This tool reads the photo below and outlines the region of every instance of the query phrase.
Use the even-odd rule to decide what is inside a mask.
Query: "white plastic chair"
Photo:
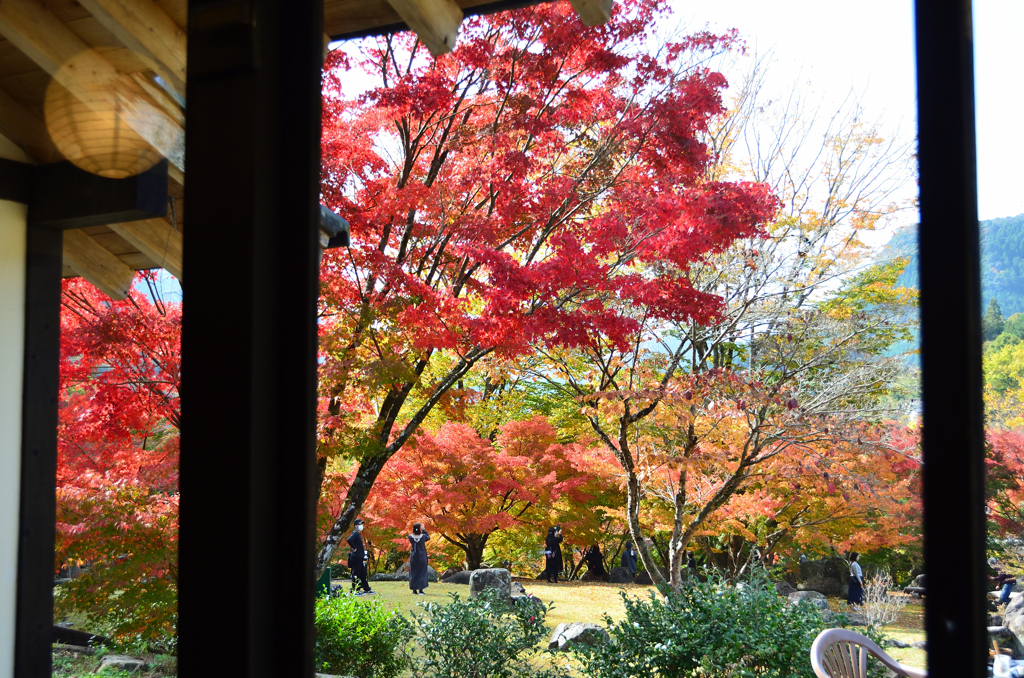
[[[927,678],[927,671],[901,665],[888,655],[875,643],[865,636],[846,629],[833,628],[821,632],[813,642],[810,652],[810,657],[813,670],[818,678],[867,678],[867,653],[874,655],[880,662],[899,676],[910,678]]]

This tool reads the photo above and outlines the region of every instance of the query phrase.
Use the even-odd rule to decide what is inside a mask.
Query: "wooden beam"
[[[45,228],[71,230],[93,226],[165,217],[168,212],[168,195],[169,185],[166,161],[160,161],[155,167],[126,179],[111,179],[87,172],[67,162],[35,166],[29,216],[29,225]]]
[[[449,52],[454,48],[460,24],[463,18],[462,9],[452,0],[388,0],[388,2],[410,28],[417,33],[418,37],[435,57]]]
[[[140,73],[132,73],[129,77],[159,105],[179,124],[184,126],[185,120],[184,112],[175,100],[156,83],[147,76]]]
[[[187,40],[186,33],[161,7],[151,0],[77,0],[86,9],[123,44],[137,54],[182,97],[185,93]]]
[[[88,235],[79,230],[64,231],[63,252],[64,260],[80,275],[114,300],[124,300],[127,296],[136,273]]]
[[[165,111],[151,100],[138,84],[120,73],[107,61],[81,39],[54,14],[35,0],[3,0],[0,4],[0,33],[71,92],[86,91],[100,98],[103,105],[117,107],[127,124],[178,168],[184,171],[184,129]],[[66,67],[73,59],[75,67]]]
[[[585,26],[595,26],[605,24],[610,18],[613,4],[613,0],[571,0],[571,4]]]
[[[37,162],[46,163],[57,160],[60,156],[51,139],[44,122],[15,100],[6,91],[0,90],[0,132],[12,140]]]
[[[133,222],[110,224],[111,229],[152,260],[157,265],[165,269],[177,278],[182,281],[182,263],[183,241],[182,233],[174,228],[169,222],[163,219],[150,219]]]

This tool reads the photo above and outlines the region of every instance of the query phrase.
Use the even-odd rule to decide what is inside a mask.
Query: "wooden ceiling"
[[[85,277],[112,297],[122,298],[136,270],[163,267],[180,277],[185,188],[184,162],[185,88],[188,0],[0,0],[0,130],[39,164],[62,160],[47,131],[43,109],[47,88],[54,78],[70,77],[60,68],[75,56],[87,52],[89,71],[102,74],[105,84],[155,119],[156,140],[147,139],[169,159],[169,206],[167,218],[70,230],[65,237],[64,275]],[[452,49],[462,15],[485,13],[532,4],[539,0],[325,0],[325,41],[412,28],[433,53],[440,54]],[[610,12],[611,0],[570,0],[586,24],[604,23]]]

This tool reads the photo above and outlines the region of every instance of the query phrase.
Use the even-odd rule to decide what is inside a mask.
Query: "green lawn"
[[[606,613],[614,619],[621,619],[625,614],[620,592],[624,591],[631,596],[647,596],[654,591],[654,587],[629,584],[618,584],[570,582],[551,584],[541,581],[520,580],[527,592],[554,606],[546,624],[552,629],[561,622],[588,622],[603,623],[603,618]],[[429,601],[444,603],[449,602],[451,593],[456,593],[461,597],[469,597],[469,585],[431,584],[426,590],[426,596],[413,595],[405,582],[372,582],[372,586],[378,598],[387,606],[406,613],[419,611],[416,604]],[[334,582],[348,585],[347,581],[337,580]]]

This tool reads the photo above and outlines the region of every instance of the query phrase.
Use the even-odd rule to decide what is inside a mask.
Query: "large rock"
[[[618,584],[629,583],[633,583],[633,577],[628,568],[624,567],[614,567],[609,574],[609,582]]]
[[[774,582],[774,586],[779,596],[783,597],[787,597],[798,590],[787,581],[783,580],[783,581]]]
[[[803,591],[815,591],[827,595],[840,595],[843,586],[848,582],[849,570],[846,561],[837,557],[816,560],[809,560],[800,564],[800,579],[796,589]]]
[[[797,587],[798,591],[805,591],[816,592],[827,595],[840,595],[845,582],[831,578],[813,577],[799,583]]]
[[[123,672],[132,673],[145,670],[147,666],[145,662],[141,659],[124,655],[108,654],[103,657],[97,672],[101,673],[108,670],[114,670]]]
[[[1003,626],[1007,627],[1014,637],[1014,654],[1024,656],[1024,596],[1019,596],[1015,598],[1011,598],[1002,615]]]
[[[394,582],[409,581],[409,573],[379,573],[377,574],[371,575],[366,579],[370,582],[379,582],[383,581],[390,582]]]
[[[568,650],[572,644],[579,644],[594,646],[611,641],[607,631],[600,624],[576,622],[574,623],[561,623],[556,628],[549,643],[549,650],[560,651]]]
[[[368,577],[368,581],[409,581],[410,577],[408,570],[392,573],[380,573]],[[436,572],[432,567],[428,566],[427,570],[428,574],[428,581],[435,583],[439,580]]]
[[[498,596],[504,600],[509,600],[511,596],[511,575],[507,569],[499,568],[490,568],[473,571],[469,581],[471,597],[478,597],[484,590],[494,590],[498,592]]]
[[[447,578],[443,579],[443,583],[449,584],[468,585],[472,576],[475,572],[464,570],[455,573]]]
[[[441,580],[445,580],[457,573],[464,571],[464,568],[460,567],[448,567],[440,576]]]
[[[807,604],[822,610],[829,610],[828,602],[824,595],[819,592],[811,590],[794,592],[787,596],[787,601],[789,605]]]

